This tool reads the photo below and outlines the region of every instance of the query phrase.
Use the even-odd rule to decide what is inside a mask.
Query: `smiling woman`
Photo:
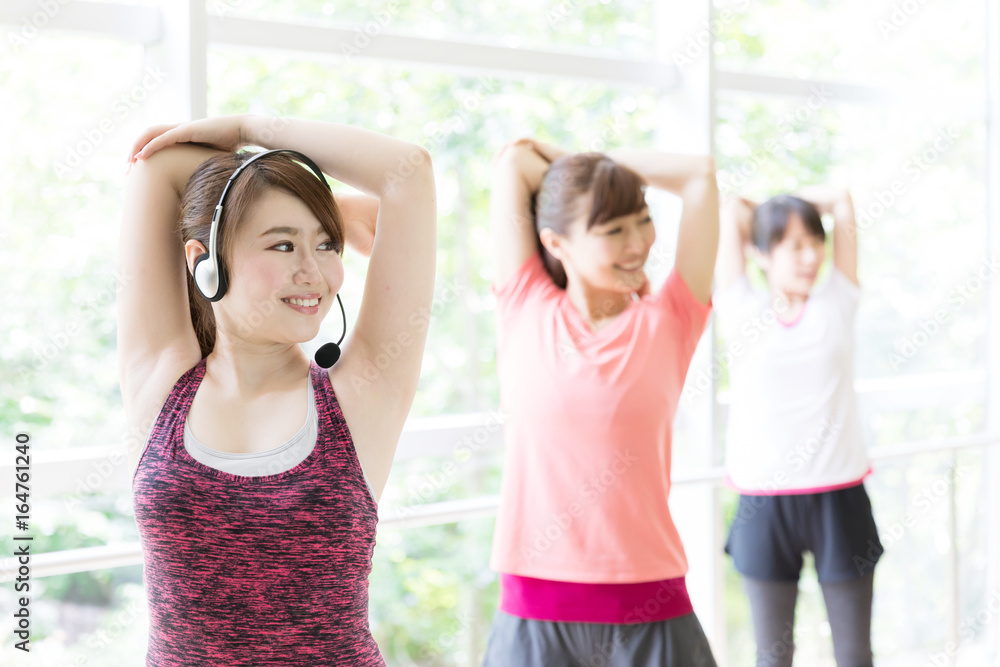
[[[433,290],[435,235],[434,181],[428,153],[413,145],[355,127],[290,119],[271,125],[254,116],[231,116],[151,128],[136,143],[140,165],[128,183],[119,264],[136,277],[137,287],[124,292],[118,302],[120,369],[128,422],[149,433],[142,451],[133,453],[133,502],[143,553],[151,620],[146,665],[265,663],[385,665],[368,625],[368,588],[380,496],[417,384],[427,328],[410,322],[409,313],[429,306]],[[345,278],[340,256],[349,237],[372,251],[359,317],[339,363],[329,371],[306,358],[299,344],[313,340]],[[340,207],[323,180],[324,171],[378,200],[376,223],[362,223],[353,213],[348,220],[362,229],[347,235]],[[359,392],[350,384],[371,362],[371,351],[409,327],[412,343]],[[259,154],[236,153],[251,138],[271,149]],[[385,178],[403,159],[409,164],[406,177]],[[307,162],[314,174],[297,165],[288,152]]]
[[[505,146],[496,158],[490,217],[496,272],[491,291],[497,300],[498,364],[502,405],[511,422],[505,428],[506,457],[490,564],[500,575],[500,603],[492,621],[484,667],[584,664],[712,667],[717,665],[686,588],[687,560],[668,502],[671,486],[672,424],[687,370],[711,309],[708,292],[718,239],[718,195],[711,157],[642,150],[571,154],[536,140],[522,139]],[[676,264],[658,291],[652,294],[643,268],[655,235],[645,201],[645,184],[680,195],[683,204]],[[596,658],[594,647],[611,652]]]

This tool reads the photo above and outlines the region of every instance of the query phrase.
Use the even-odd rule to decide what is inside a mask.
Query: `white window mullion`
[[[677,83],[677,68],[657,62],[592,55],[584,52],[554,51],[499,46],[451,38],[441,39],[384,31],[363,32],[362,27],[345,28],[267,21],[224,15],[209,15],[207,19],[207,32],[210,43],[251,49],[301,52],[340,59],[372,60],[400,63],[410,67],[422,67],[477,76],[487,73],[511,76],[533,75],[543,78],[592,80],[621,85],[633,84],[671,87]]]
[[[711,86],[713,64],[711,27],[712,9],[711,0],[656,0],[654,16],[657,48],[656,59],[663,67],[676,67],[680,76],[679,86],[661,90],[654,142],[657,149],[681,153],[711,153],[713,144],[713,98]],[[693,606],[717,657],[726,655],[723,561],[721,552],[722,532],[720,497],[714,484],[683,485],[675,483],[672,488],[670,505],[674,521],[682,538],[690,567],[686,580]],[[694,445],[694,459],[699,469],[714,466],[714,385],[712,391],[699,392],[696,399],[682,403],[675,426],[679,428],[681,420]],[[714,337],[709,324],[692,360],[691,368],[709,367],[708,360],[713,357]],[[669,247],[664,254],[676,254],[672,244],[677,237],[678,215],[656,216],[663,220],[672,219],[672,224],[657,222],[657,234]],[[671,197],[664,209],[679,211],[679,203]],[[654,205],[662,196],[654,192],[651,198]]]
[[[163,22],[163,39],[146,49],[146,67],[163,78],[163,83],[154,90],[145,107],[146,125],[175,122],[204,118],[207,114],[207,37],[205,4],[204,0],[163,0],[160,4]]]
[[[994,260],[1000,259],[1000,4],[987,1],[985,28],[987,32],[985,62],[985,84],[987,99],[987,140],[986,145],[987,177],[987,251]],[[985,486],[987,490],[987,558],[988,562],[986,608],[993,611],[1000,593],[1000,482],[1000,449],[994,447],[986,452]],[[987,283],[987,382],[985,407],[987,432],[994,433],[1000,431],[1000,285],[995,278]],[[986,633],[988,665],[1000,666],[1000,614],[992,613]]]

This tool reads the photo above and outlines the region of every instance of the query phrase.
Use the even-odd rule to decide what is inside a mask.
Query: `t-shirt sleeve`
[[[821,286],[817,287],[815,295],[831,303],[842,315],[847,321],[852,321],[860,300],[861,288],[852,281],[837,267],[833,266],[828,275]]]
[[[758,314],[761,308],[761,298],[751,284],[748,276],[744,273],[728,286],[716,289],[713,293],[712,300],[718,324],[724,337],[728,338],[732,336],[734,329],[738,329],[742,322]]]
[[[491,281],[490,290],[496,301],[497,314],[500,322],[506,322],[512,319],[516,314],[524,312],[526,307],[559,289],[552,280],[544,266],[540,254],[536,252],[531,254],[523,263],[519,269],[501,286]]]
[[[681,361],[689,363],[703,332],[714,302],[711,298],[708,304],[700,302],[674,266],[658,292],[654,296],[654,303],[665,309],[673,323],[671,328],[672,334],[677,337],[677,348],[681,355]]]
[[[729,319],[745,306],[753,295],[753,289],[745,272],[729,285],[724,288],[718,288],[713,291],[712,300],[716,315],[719,319]]]

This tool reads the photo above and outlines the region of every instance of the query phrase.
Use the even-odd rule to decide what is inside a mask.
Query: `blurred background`
[[[132,141],[148,125],[230,113],[283,115],[362,125],[427,147],[434,157],[439,203],[438,275],[421,382],[384,497],[370,586],[371,627],[389,666],[479,666],[499,593],[497,576],[487,565],[501,471],[503,432],[495,370],[495,336],[487,214],[491,158],[504,142],[529,135],[579,151],[629,146],[715,154],[721,191],[762,198],[806,184],[830,183],[851,188],[858,217],[861,302],[856,328],[856,387],[875,473],[866,482],[886,552],[876,571],[873,634],[876,663],[885,666],[1000,665],[1000,286],[1000,27],[1000,10],[994,0],[518,0],[461,3],[456,0],[194,0],[113,2],[6,0],[0,5],[0,300],[0,420],[4,454],[0,464],[0,554],[13,552],[14,433],[32,436],[32,653],[21,658],[10,622],[0,623],[0,665],[141,665],[148,627],[139,548],[124,456],[126,433],[115,350],[116,261],[125,159]],[[750,665],[753,648],[748,608],[722,544],[737,496],[721,484],[728,395],[725,348],[710,321],[692,364],[675,426],[673,508],[691,564],[688,587],[720,665]],[[797,664],[833,667],[830,633],[815,572],[807,561],[797,611]],[[679,200],[651,193],[658,238],[647,272],[657,286],[673,264]],[[351,323],[359,305],[367,262],[347,250],[343,298]],[[8,620],[16,602],[9,559],[1,562],[0,609]],[[340,334],[340,322],[331,317],[308,352]]]

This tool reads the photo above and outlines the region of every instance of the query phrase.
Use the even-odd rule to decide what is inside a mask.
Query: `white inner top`
[[[190,428],[189,422],[185,420],[183,439],[185,448],[194,459],[212,468],[236,475],[247,476],[264,476],[286,471],[294,467],[306,459],[315,447],[318,437],[318,420],[313,383],[311,376],[308,385],[308,408],[305,422],[298,432],[287,441],[275,448],[261,452],[245,453],[224,452],[211,448],[197,440]],[[362,467],[362,472],[370,494],[374,500],[374,493]]]

